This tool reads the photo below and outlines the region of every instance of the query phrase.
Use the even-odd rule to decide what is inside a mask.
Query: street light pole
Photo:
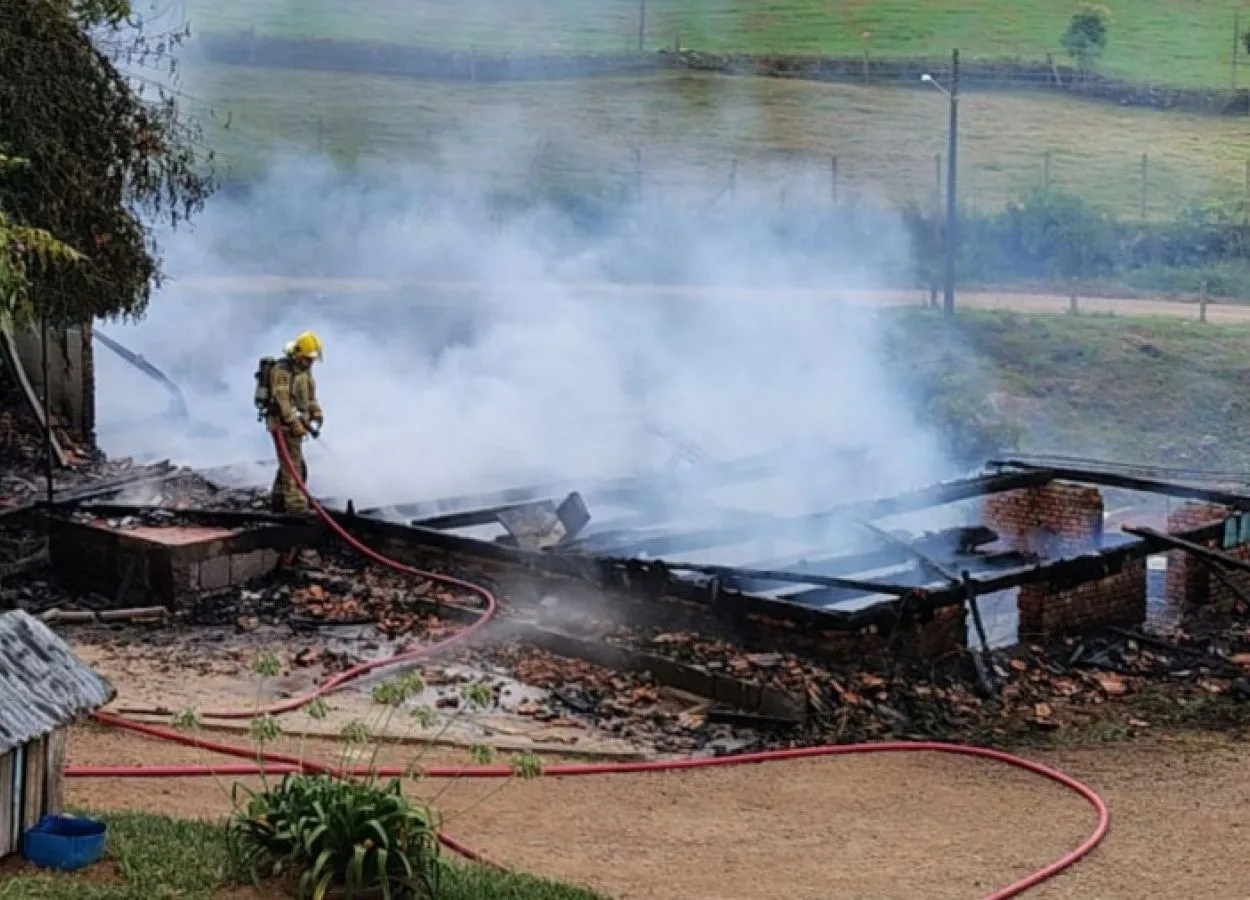
[[[954,316],[955,300],[955,266],[957,215],[957,182],[958,108],[959,74],[959,52],[956,48],[952,53],[951,85],[948,93],[949,101],[948,164],[947,185],[944,297],[944,315]]]

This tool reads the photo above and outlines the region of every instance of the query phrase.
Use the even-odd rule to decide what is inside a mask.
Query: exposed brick
[[[1048,485],[991,496],[983,502],[984,523],[998,532],[1002,542],[1015,549],[1035,552],[1046,557],[1072,555],[1096,549],[1102,542],[1105,507],[1101,492],[1095,488],[1054,481]],[[1134,625],[1144,621],[1146,612],[1146,563],[1143,559],[1127,564],[1120,572],[1075,586],[1040,583],[1022,586],[1017,597],[1021,640],[1077,632],[1113,624]]]
[[[982,517],[985,524],[999,533],[1001,541],[1014,549],[1033,551],[1052,556],[1083,552],[1097,546],[1101,540],[1105,508],[1101,492],[1096,488],[1056,481],[1043,486],[991,495],[983,500]]]
[[[1120,572],[1070,588],[1058,588],[1046,583],[1039,583],[1022,586],[1018,597],[1019,617],[1019,633],[1022,640],[1083,631],[1111,625],[1135,625],[1144,621],[1146,616],[1146,564],[1143,559],[1129,562]]]
[[[823,632],[813,649],[822,658],[843,662],[854,662],[888,653],[905,658],[934,660],[964,651],[967,646],[967,610],[964,604],[937,609],[929,621],[915,621],[904,626],[893,638],[874,629],[860,632]]]
[[[1173,551],[1168,554],[1165,594],[1166,600],[1170,605],[1182,610],[1189,607],[1207,605],[1213,601],[1213,581],[1207,567],[1183,551]],[[1231,512],[1230,508],[1215,504],[1194,502],[1186,504],[1173,511],[1167,518],[1167,530],[1171,532],[1181,531],[1217,522],[1228,517]],[[1227,589],[1215,579],[1215,584],[1221,594],[1228,594]],[[1217,542],[1209,541],[1206,545],[1213,548],[1219,547]]]

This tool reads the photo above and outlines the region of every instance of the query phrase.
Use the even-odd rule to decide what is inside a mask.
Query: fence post
[[[738,161],[735,159],[731,160],[731,165],[729,179],[728,193],[731,205],[733,205],[736,194],[736,190],[738,173]]]
[[[838,159],[836,155],[831,155],[831,202],[833,206],[837,206],[838,202],[839,187],[838,180]]]
[[[1208,281],[1204,279],[1201,285],[1201,290],[1199,300],[1199,316],[1200,322],[1207,323],[1208,287]]]
[[[646,26],[646,17],[647,9],[646,0],[640,0],[639,19],[637,42],[637,49],[640,54],[644,52],[644,46]]]
[[[1045,149],[1043,160],[1043,190],[1048,191],[1050,186],[1051,170],[1051,152]]]
[[[1235,9],[1234,18],[1231,63],[1231,90],[1235,92],[1237,89],[1237,73],[1240,38],[1240,11]]]
[[[322,153],[324,146],[324,125],[322,117],[318,116],[316,124],[316,131],[317,147],[318,153]]]
[[[1140,183],[1140,219],[1143,226],[1146,222],[1147,214],[1148,182],[1148,154],[1143,151],[1141,160]]]
[[[1078,289],[1076,279],[1073,279],[1070,290],[1068,314],[1075,316],[1079,314],[1079,310]]]

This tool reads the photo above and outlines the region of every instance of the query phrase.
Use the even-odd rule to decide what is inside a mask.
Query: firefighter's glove
[[[302,421],[298,420],[291,424],[289,430],[291,437],[297,440],[301,440],[310,434],[309,430]]]
[[[319,431],[324,422],[324,414],[322,408],[319,406],[314,406],[310,412],[310,420],[316,428]]]

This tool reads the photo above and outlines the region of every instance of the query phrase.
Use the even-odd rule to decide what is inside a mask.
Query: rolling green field
[[[238,177],[254,172],[267,154],[286,144],[322,150],[339,158],[420,162],[481,183],[512,189],[540,183],[587,193],[633,182],[638,148],[645,195],[707,204],[725,188],[734,159],[738,166],[738,200],[754,193],[768,203],[823,203],[831,196],[831,156],[837,156],[840,194],[932,206],[935,182],[934,155],[946,151],[946,106],[937,92],[685,73],[486,85],[232,66],[188,66],[188,82],[215,106],[215,118],[205,117],[205,142],[221,151],[220,171]],[[1209,195],[1241,199],[1250,151],[1250,118],[1209,117],[1135,109],[1038,94],[968,94],[962,107],[960,195],[977,210],[991,210],[1041,179],[1049,150],[1051,183],[1095,200],[1125,217],[1138,215],[1143,151],[1148,153],[1147,206],[1150,216],[1173,215],[1180,206]]]
[[[712,51],[854,55],[943,58],[956,46],[969,58],[1064,58],[1059,38],[1079,2],[1018,3],[1007,0],[787,0],[647,0],[646,48],[652,50],[680,41],[683,46]],[[355,0],[350,4],[327,0],[188,0],[185,12],[199,31],[255,30],[266,35],[371,40],[509,51],[619,51],[637,46],[639,0]],[[1114,20],[1102,70],[1109,74],[1179,86],[1229,86],[1234,12],[1244,4],[1238,0],[1106,0]]]
[[[903,309],[889,318],[893,365],[920,384],[937,384],[962,405],[991,395],[1001,409],[1024,424],[1024,450],[1151,464],[1167,459],[1165,448],[1192,452],[1205,435],[1216,438],[1214,467],[1243,472],[1250,464],[1250,449],[1242,439],[1250,380],[1250,327],[1139,317],[1025,315],[964,309],[953,333],[935,327],[936,312]]]

